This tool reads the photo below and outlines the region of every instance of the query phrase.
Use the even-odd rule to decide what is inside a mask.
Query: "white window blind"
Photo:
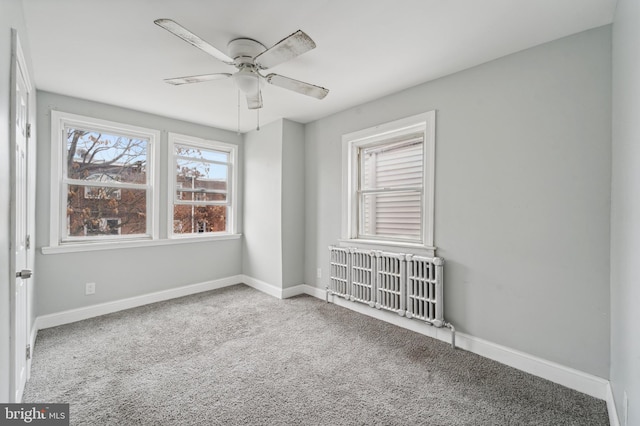
[[[360,218],[359,234],[364,237],[385,238],[420,241],[423,232],[422,228],[424,167],[424,143],[423,132],[405,135],[400,138],[372,146],[366,146],[359,149],[360,182],[359,193]]]

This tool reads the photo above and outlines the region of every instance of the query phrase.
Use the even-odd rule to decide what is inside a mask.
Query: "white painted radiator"
[[[376,295],[375,308],[387,310],[398,313],[401,316],[406,314],[406,266],[405,255],[399,254],[380,252],[373,252],[376,259]]]
[[[443,259],[438,257],[425,257],[416,255],[330,246],[330,277],[327,292],[327,303],[330,295],[341,297],[354,302],[364,303],[381,310],[391,311],[411,319],[421,320],[433,326],[450,328],[452,332],[452,344],[455,348],[455,328],[444,320],[443,311]]]
[[[407,292],[407,311],[406,316],[409,318],[415,318],[427,321],[438,327],[442,326],[444,321],[443,316],[443,282],[442,277],[443,261],[441,257],[430,258],[408,255],[407,258],[407,278],[406,282]]]
[[[348,298],[350,293],[349,268],[350,259],[349,250],[345,248],[334,247],[336,248],[330,252],[330,272],[332,293],[341,297]]]
[[[350,300],[367,304],[372,307],[375,306],[375,262],[373,257],[369,251],[356,249],[349,249],[350,257],[350,274],[349,278],[351,289],[349,296]]]

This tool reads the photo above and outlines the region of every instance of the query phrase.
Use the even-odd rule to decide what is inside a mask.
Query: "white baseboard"
[[[460,347],[485,357],[564,386],[578,391],[599,399],[605,400],[609,381],[605,379],[550,361],[519,351],[461,333],[457,333],[460,337]]]
[[[246,275],[241,276],[243,283],[257,290],[277,298],[280,299],[284,299],[303,294],[307,294],[307,288],[311,286],[303,284],[292,287],[282,288],[279,286],[268,283]]]
[[[305,294],[321,299],[325,300],[326,296],[326,291],[323,289],[309,285],[305,284],[298,286],[303,288]]]
[[[456,331],[456,347],[466,350],[534,375],[605,401],[613,400],[608,380],[571,368],[522,352]],[[451,331],[446,328],[437,328],[423,322],[409,319],[390,312],[372,308],[367,305],[350,301],[336,296],[329,296],[329,302],[381,320],[418,333],[450,343],[451,339]],[[304,289],[306,294],[325,300],[325,290],[316,287],[305,285]]]
[[[82,320],[123,310],[158,302],[225,287],[243,282],[241,274],[231,277],[194,284],[147,294],[105,303],[74,309],[37,317],[34,326],[35,331]],[[35,342],[35,334],[33,338]]]
[[[611,385],[608,382],[607,389],[606,397],[605,399],[607,406],[609,418],[610,426],[619,426],[621,425],[619,416],[618,415],[614,397]]]
[[[283,299],[283,294],[282,288],[279,287],[246,275],[241,275],[242,282],[247,285],[255,289],[271,296],[279,299]]]
[[[292,287],[286,288],[282,290],[282,298],[284,299],[304,294],[308,294],[307,291],[308,286],[304,284],[303,284]]]

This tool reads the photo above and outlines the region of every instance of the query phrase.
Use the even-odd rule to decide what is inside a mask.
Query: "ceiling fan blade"
[[[316,44],[307,34],[299,30],[253,58],[260,68],[267,69],[300,55],[315,48]]]
[[[276,86],[297,92],[301,94],[313,97],[319,99],[325,98],[329,92],[329,90],[325,88],[300,81],[272,73],[267,75],[265,78],[267,82]]]
[[[231,74],[227,73],[214,73],[216,74],[211,74],[191,76],[175,78],[167,79],[163,80],[167,83],[174,85],[179,85],[186,84],[195,83],[214,80],[226,78],[231,77]]]
[[[249,109],[257,109],[262,108],[263,104],[262,103],[262,99],[261,92],[257,90],[257,93],[250,94],[246,94],[247,104]]]
[[[228,56],[182,26],[176,22],[170,19],[156,19],[154,23],[175,35],[185,41],[223,62],[232,65],[234,63],[233,59]]]

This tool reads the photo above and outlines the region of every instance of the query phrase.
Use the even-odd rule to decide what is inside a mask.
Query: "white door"
[[[12,80],[12,108],[13,128],[12,137],[14,150],[12,161],[12,249],[13,255],[12,270],[15,274],[15,280],[12,287],[11,337],[12,345],[11,351],[13,372],[12,377],[12,394],[15,402],[20,402],[27,378],[27,348],[29,337],[28,287],[30,280],[31,272],[29,268],[28,205],[28,180],[27,160],[29,131],[28,127],[29,111],[29,81],[18,41],[14,35],[14,48]]]

